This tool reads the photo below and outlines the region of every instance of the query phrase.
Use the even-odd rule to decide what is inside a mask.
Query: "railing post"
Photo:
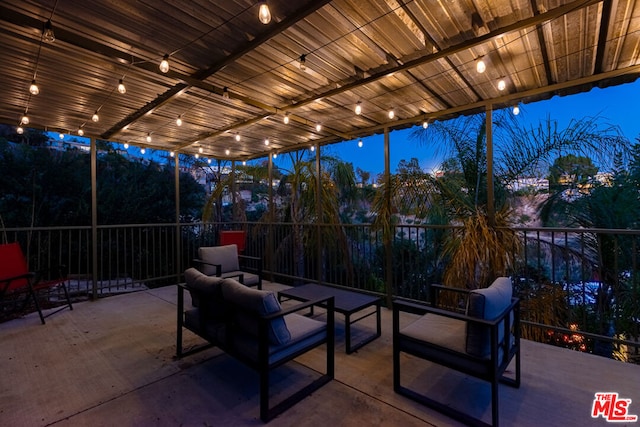
[[[391,308],[393,293],[393,263],[392,248],[393,234],[384,237],[385,256],[386,272],[385,277],[386,299],[386,304],[388,308]],[[384,132],[384,184],[386,189],[385,193],[386,195],[384,203],[388,205],[386,211],[390,212],[391,201],[389,189],[391,185],[390,170],[390,149],[389,128],[385,127]]]
[[[175,239],[176,247],[176,283],[180,283],[180,280],[182,268],[181,261],[182,263],[181,253],[182,245],[180,221],[180,181],[179,176],[180,172],[179,167],[179,155],[176,151],[175,156],[174,172],[175,176],[174,180],[175,190],[175,198],[176,220],[176,235]]]
[[[97,212],[97,149],[95,137],[90,137],[90,153],[91,175],[91,217],[92,265],[92,286],[91,299],[96,300],[98,295],[98,288],[97,284],[98,278],[98,238],[97,227],[98,223]]]

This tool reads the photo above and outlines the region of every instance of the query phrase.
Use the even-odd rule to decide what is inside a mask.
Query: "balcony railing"
[[[444,239],[452,227],[415,225],[398,225],[391,247],[391,259],[387,259],[382,237],[367,224],[354,225],[259,223],[194,224],[152,224],[97,227],[94,241],[92,227],[2,229],[0,234],[6,241],[19,241],[28,256],[31,270],[38,270],[59,264],[65,264],[72,278],[71,289],[76,298],[94,297],[175,283],[196,256],[198,247],[216,245],[219,231],[225,229],[244,229],[247,235],[246,254],[263,257],[266,279],[292,285],[308,282],[321,282],[385,295],[390,290],[392,295],[421,300],[428,300],[430,283],[439,283],[446,266],[442,256]],[[525,336],[540,341],[638,362],[640,326],[640,292],[638,262],[639,230],[516,228],[511,230],[518,235],[524,249],[519,257],[514,254],[512,274],[523,303],[522,313]]]

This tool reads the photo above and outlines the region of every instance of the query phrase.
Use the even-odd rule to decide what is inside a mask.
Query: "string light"
[[[514,115],[518,115],[520,113],[520,109],[518,104],[516,104],[513,108],[512,112],[513,112]]]
[[[22,126],[18,126],[16,129],[17,134],[22,135],[24,132],[24,128]]]
[[[159,68],[162,73],[167,73],[169,70],[169,63],[168,58],[169,60],[169,55],[167,54],[166,53],[163,57],[162,61],[160,63]]]
[[[289,113],[287,113],[284,115],[283,122],[285,124],[289,124],[290,120]]]
[[[53,43],[55,40],[55,35],[53,29],[51,20],[47,20],[44,25],[43,34],[43,40],[49,43]]]
[[[92,117],[92,121],[94,122],[98,122],[99,120],[98,110],[96,110],[93,115]]]
[[[261,23],[265,25],[269,24],[272,18],[270,10],[268,5],[266,1],[264,1],[260,3],[258,16]]]
[[[127,150],[128,150],[129,146],[129,145],[128,143],[124,143],[124,149]]]
[[[313,145],[310,147],[310,151],[313,152],[315,151],[315,145]]]
[[[362,112],[362,108],[361,103],[359,100],[356,104],[355,109],[355,111],[354,109],[356,115],[360,115]]]
[[[317,132],[320,132],[322,130],[322,126],[319,122],[318,124],[316,124],[315,128]]]
[[[77,131],[77,133],[79,136],[83,136],[84,135],[84,131],[82,126],[80,126]]]
[[[306,70],[306,55],[304,54],[303,53],[300,57],[299,62],[299,66],[300,70]]]
[[[173,151],[170,152],[170,157],[174,157],[175,156],[175,152]]]
[[[239,133],[236,133],[235,138],[235,139],[238,143],[241,139],[241,137]]]
[[[35,79],[33,79],[30,86],[29,91],[34,96],[39,94],[39,88],[37,84]]]
[[[270,142],[268,138],[267,137],[264,141],[264,143],[267,147],[270,143]]]
[[[363,141],[361,140],[358,141],[358,146],[359,148],[363,147]]]
[[[178,126],[182,126],[183,122],[180,115],[179,115],[176,120],[176,125]]]
[[[152,141],[151,133],[148,133],[146,137],[146,139],[147,143],[151,143]]]
[[[429,125],[428,121],[426,120],[424,121],[423,121],[422,125],[423,129],[427,129]]]
[[[201,155],[203,152],[203,147],[199,147],[198,151]]]
[[[244,166],[246,166],[246,161],[243,161],[242,164]]]
[[[395,113],[393,109],[391,109],[390,111],[389,109],[388,115],[389,119],[393,119],[395,117]]]
[[[120,94],[125,94],[126,92],[126,88],[123,82],[123,79],[120,79],[119,82],[117,89]]]
[[[225,153],[227,156],[230,154],[230,150],[228,149],[227,150],[226,148]]]
[[[140,149],[141,154],[145,154],[146,150],[145,148],[141,148],[141,151]]]
[[[223,90],[223,95],[222,95],[224,99],[229,99],[230,95],[229,97],[229,92],[227,87],[224,87]]]
[[[63,133],[59,133],[59,137],[62,141],[63,140],[65,135]]]
[[[277,153],[274,153],[273,155],[273,159],[276,159],[277,157]]]
[[[20,124],[24,125],[28,125],[30,120],[29,119],[26,109],[25,112],[21,118]]]
[[[501,91],[505,90],[506,86],[506,84],[505,80],[501,78],[498,82],[498,90]]]
[[[480,57],[476,63],[476,69],[478,73],[484,73],[486,70],[486,65],[483,59],[483,57]]]
[[[200,157],[198,153],[196,153],[195,156],[196,160],[197,159]]]

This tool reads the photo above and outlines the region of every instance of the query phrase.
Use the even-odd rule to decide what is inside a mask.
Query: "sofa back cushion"
[[[507,277],[499,277],[487,288],[474,290],[470,292],[468,300],[466,313],[469,316],[487,320],[494,320],[510,305],[512,297],[512,286],[511,279]],[[487,326],[474,324],[467,322],[466,351],[471,355],[479,357],[488,357],[490,354],[490,331]],[[499,327],[499,342],[504,338],[504,327],[501,323]]]
[[[199,307],[208,318],[220,319],[225,316],[225,306],[222,300],[222,292],[221,285],[224,279],[218,277],[206,275],[194,268],[190,268],[184,271],[185,282],[187,287],[191,294],[193,307]]]
[[[281,307],[274,292],[254,289],[248,287],[233,279],[224,279],[221,286],[224,299],[238,307],[243,309],[236,312],[235,319],[237,326],[247,333],[253,336],[258,336],[258,319],[256,315],[266,315],[276,313],[280,311]],[[269,340],[271,344],[276,345],[285,344],[291,340],[291,335],[283,317],[279,317],[270,321],[269,326]]]
[[[198,250],[199,259],[210,264],[220,264],[222,273],[230,272],[239,270],[239,262],[237,245],[233,244],[228,245],[208,247],[200,247]],[[216,267],[211,265],[204,264],[202,267],[202,272],[207,275],[216,275]]]

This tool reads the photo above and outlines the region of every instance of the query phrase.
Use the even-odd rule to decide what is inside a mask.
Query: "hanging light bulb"
[[[362,112],[362,108],[361,103],[359,100],[356,104],[355,109],[355,113],[356,115],[360,115]]]
[[[83,136],[84,135],[84,131],[81,125],[78,129],[77,133],[79,136]]]
[[[64,138],[64,134],[63,133],[59,133],[59,137],[62,141]]]
[[[201,155],[203,152],[203,147],[199,147],[198,151]]]
[[[176,125],[178,126],[182,126],[183,122],[180,115],[179,115],[176,120]]]
[[[244,166],[246,166],[246,161],[243,161],[242,164]]]
[[[235,138],[235,139],[238,143],[241,139],[241,137],[239,133],[236,133]]]
[[[140,149],[141,154],[145,154],[146,150],[145,148],[141,148],[141,151]]]
[[[358,146],[359,148],[363,147],[363,141],[361,140],[358,141]]]
[[[124,143],[124,148],[126,151],[129,147],[129,144],[128,143]]]
[[[26,111],[25,111],[24,115],[21,118],[20,124],[24,125],[28,125],[29,123],[29,118]]]
[[[476,63],[476,69],[478,73],[484,73],[486,70],[486,65],[483,59],[483,57],[480,57]]]
[[[147,143],[151,143],[152,142],[152,138],[150,133],[148,133],[148,136],[147,134],[146,139]]]
[[[170,152],[170,157],[174,157],[175,156],[175,152],[173,151]]]
[[[315,151],[315,145],[313,145],[310,147],[310,151],[313,152]]]
[[[196,160],[197,159],[200,157],[198,153],[196,153],[195,156]]]
[[[43,34],[43,40],[47,42],[51,43],[55,41],[55,35],[52,26],[51,20],[47,20],[44,25]]]
[[[228,149],[227,150],[226,148],[225,153],[227,156],[230,154],[230,150]]]
[[[424,121],[423,121],[422,125],[423,129],[427,129],[429,125],[428,121],[426,120]]]
[[[513,112],[514,115],[518,115],[520,113],[520,109],[518,104],[516,104],[513,108],[512,112]]]
[[[306,55],[304,54],[300,56],[299,63],[299,68],[304,71],[306,68]]]
[[[273,159],[276,159],[277,157],[277,153],[274,153],[273,155]]]
[[[259,14],[258,14],[260,22],[265,25],[269,24],[271,20],[271,13],[268,5],[266,1],[264,1],[260,3],[259,10]]]
[[[18,126],[16,129],[17,134],[22,135],[24,132],[24,128],[22,126]]]
[[[317,132],[320,132],[322,130],[322,126],[319,122],[318,124],[316,124],[315,128]]]
[[[393,119],[395,117],[395,113],[393,109],[391,109],[390,111],[389,109],[388,115],[389,119]]]
[[[93,115],[92,117],[92,121],[94,122],[98,122],[99,120],[98,110],[96,110]]]
[[[268,138],[267,137],[264,141],[264,143],[267,147],[270,143],[270,142]]]
[[[223,90],[223,98],[225,99],[229,99],[230,95],[229,97],[229,92],[227,87],[224,87]]]
[[[498,82],[498,90],[501,91],[505,90],[506,86],[506,83],[504,79],[502,77]]]
[[[126,88],[123,82],[123,79],[120,79],[119,82],[117,89],[120,94],[125,94],[126,92]]]
[[[169,61],[168,63],[169,55],[167,54],[166,53],[163,57],[162,61],[160,63],[159,68],[162,73],[167,73],[169,70]]]
[[[283,119],[283,123],[285,124],[289,124],[290,120],[289,113],[286,113]]]
[[[208,165],[209,163],[210,165],[212,161],[209,157],[207,160]]]
[[[38,95],[39,93],[39,88],[37,84],[35,79],[33,79],[30,86],[29,90],[32,95]]]

